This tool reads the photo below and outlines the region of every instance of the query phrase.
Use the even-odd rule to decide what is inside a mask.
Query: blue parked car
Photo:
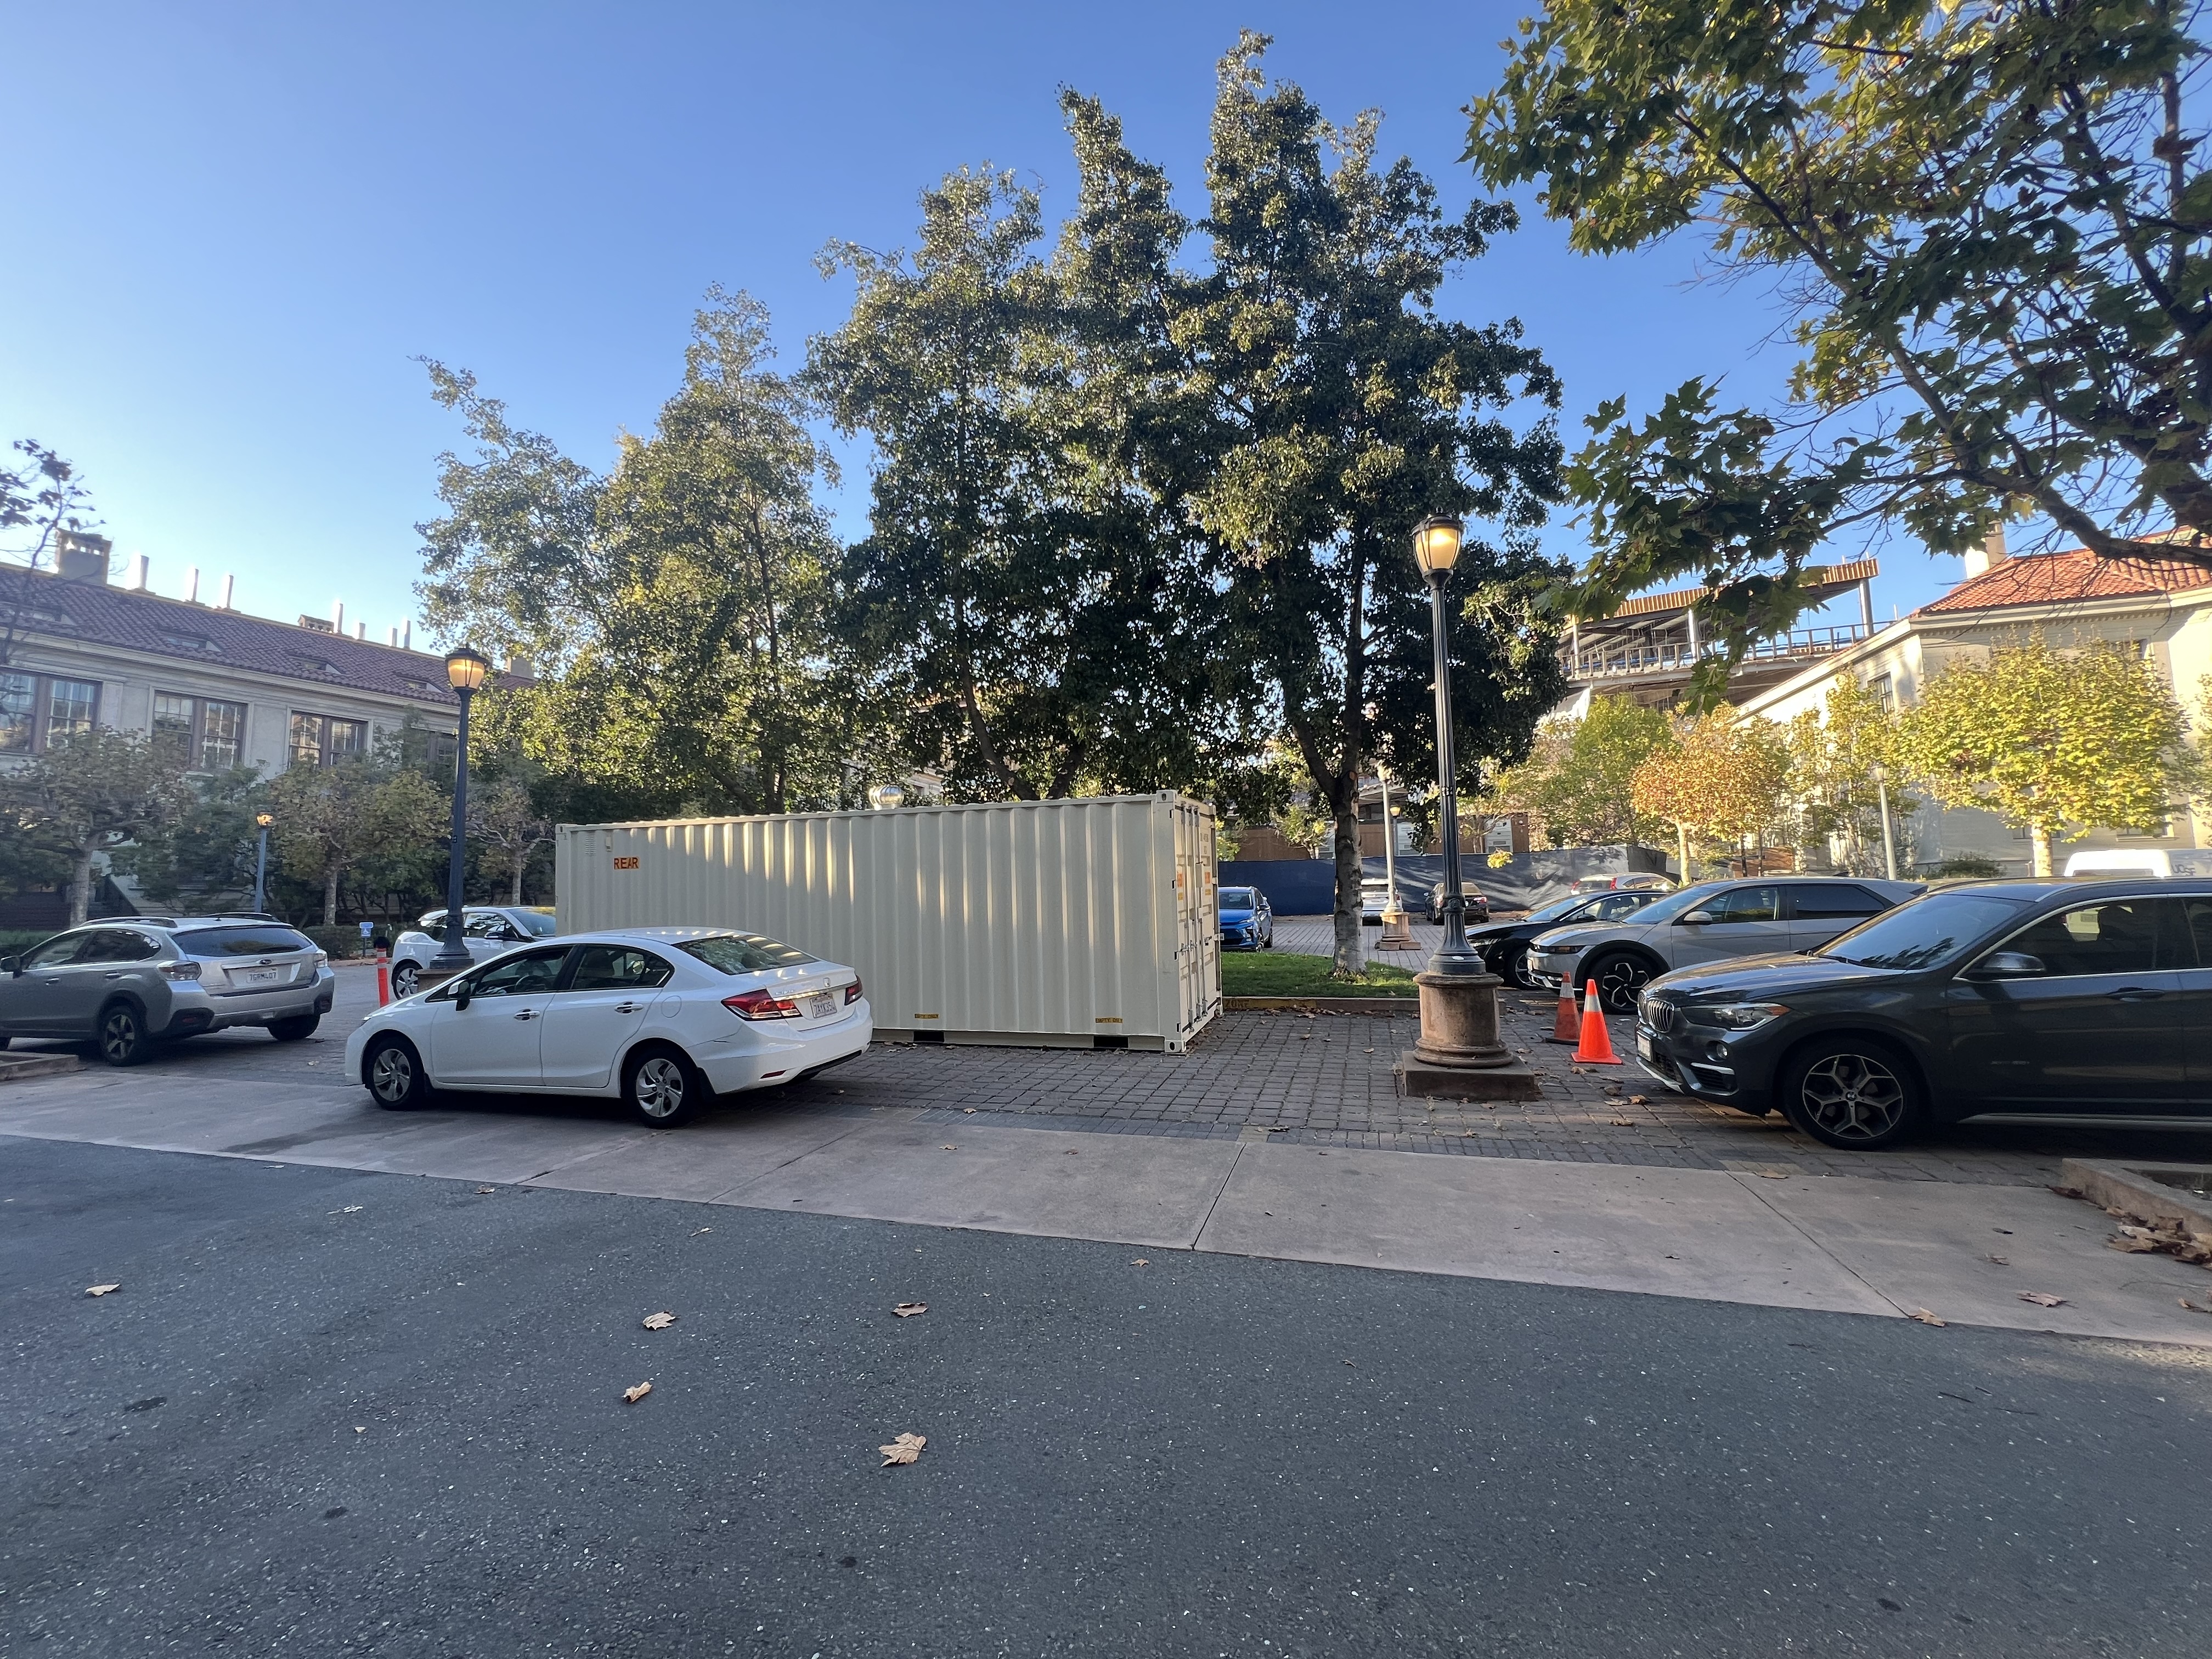
[[[1275,918],[1266,896],[1252,887],[1222,887],[1218,891],[1221,947],[1224,950],[1248,950],[1273,949]]]

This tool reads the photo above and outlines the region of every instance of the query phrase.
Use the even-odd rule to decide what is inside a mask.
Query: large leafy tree
[[[1676,830],[1683,880],[1689,881],[1692,844],[1708,838],[1741,852],[1749,842],[1762,850],[1767,836],[1779,826],[1787,809],[1790,787],[1789,751],[1782,728],[1763,719],[1744,717],[1724,704],[1683,721],[1673,743],[1654,750],[1636,770],[1631,785],[1638,811],[1670,823]]]
[[[847,324],[813,343],[809,377],[842,431],[872,441],[871,533],[844,556],[840,628],[848,647],[880,691],[898,763],[939,771],[954,796],[1035,799],[1088,792],[1191,787],[1233,760],[1249,684],[1220,659],[1221,607],[1200,545],[1125,465],[1127,380],[1114,338],[1091,331],[1078,270],[1042,257],[1038,196],[1005,173],[955,172],[922,196],[922,222],[914,251],[887,255],[842,243],[824,253],[824,271],[849,271],[858,291]]]
[[[426,526],[425,617],[436,633],[524,651],[542,671],[537,684],[488,697],[483,730],[488,745],[513,744],[546,767],[626,795],[639,808],[690,805],[712,811],[775,811],[838,799],[853,721],[826,659],[827,571],[835,550],[811,488],[830,469],[805,424],[809,405],[788,379],[771,370],[767,314],[755,301],[714,289],[696,321],[681,387],[663,408],[650,437],[626,439],[612,475],[599,477],[511,421],[466,374],[430,364],[434,394],[465,416],[476,454],[443,458],[439,493],[448,512]]]
[[[1908,777],[1899,748],[1900,717],[1856,678],[1846,674],[1831,684],[1820,708],[1799,714],[1784,728],[1790,765],[1790,783],[1803,838],[1822,854],[1836,841],[1843,842],[1844,867],[1853,873],[1869,876],[1886,873],[1881,815],[1886,797],[1893,823],[1917,809],[1917,802],[1903,787]]]
[[[428,865],[441,849],[438,837],[449,805],[419,772],[391,764],[389,756],[349,757],[328,766],[294,765],[270,783],[265,801],[273,816],[272,849],[291,878],[319,890],[322,925],[337,923],[341,885],[349,877],[376,890],[417,890]]]
[[[24,767],[0,779],[0,807],[30,844],[58,855],[70,884],[70,921],[73,927],[87,919],[95,859],[164,837],[189,811],[193,796],[179,759],[141,734],[97,727],[60,738]]]
[[[2028,830],[2034,875],[2052,874],[2054,840],[2096,825],[2148,833],[2159,826],[2193,785],[2197,761],[2185,744],[2186,717],[2162,676],[2139,656],[2105,644],[2064,651],[2034,639],[1992,651],[1985,663],[1957,663],[1929,683],[1900,724],[1899,751],[1922,786],[1945,805],[1983,807]]]
[[[1358,795],[1362,777],[1379,758],[1401,778],[1435,775],[1426,601],[1409,551],[1412,526],[1432,512],[1474,518],[1456,583],[1455,690],[1463,755],[1516,759],[1564,684],[1532,611],[1537,588],[1558,573],[1535,553],[1532,532],[1559,492],[1558,443],[1547,416],[1519,427],[1509,413],[1525,398],[1541,410],[1557,400],[1553,377],[1512,322],[1478,326],[1443,317],[1434,305],[1443,279],[1515,222],[1510,207],[1481,203],[1454,218],[1409,161],[1379,162],[1376,115],[1334,126],[1296,85],[1269,83],[1261,65],[1267,39],[1247,32],[1221,62],[1206,178],[1208,269],[1187,273],[1176,262],[1189,225],[1174,213],[1162,174],[1127,151],[1117,124],[1092,101],[1066,98],[1085,187],[1061,252],[1097,337],[1115,342],[1132,416],[1122,429],[1136,470],[1157,498],[1176,505],[1211,547],[1237,650],[1267,685],[1317,807],[1328,811],[1337,868],[1336,955],[1340,971],[1358,966]]]
[[[15,570],[37,572],[49,568],[65,537],[86,529],[89,499],[74,466],[51,447],[27,438],[13,442],[14,459],[0,463],[0,669],[12,661],[33,590]]]
[[[1618,696],[1595,696],[1583,718],[1548,720],[1528,762],[1501,773],[1486,803],[1498,810],[1527,811],[1538,822],[1547,844],[1555,847],[1639,842],[1650,826],[1639,821],[1632,781],[1644,760],[1674,742],[1667,714]]]
[[[1693,379],[1638,422],[1619,399],[1601,407],[1571,476],[1596,542],[1584,601],[1601,605],[1661,579],[1692,573],[1720,590],[1700,613],[1737,646],[1797,612],[1802,568],[1824,537],[1883,520],[1942,551],[1962,550],[2008,516],[2038,518],[2102,556],[2212,557],[2212,180],[2185,114],[2203,60],[2195,8],[2163,0],[2030,0],[1968,6],[1932,0],[1554,0],[1521,33],[1500,86],[1471,103],[1468,157],[1492,187],[1540,182],[1544,209],[1585,253],[1629,252],[1685,231],[1709,240],[1708,277],[1766,287],[1792,317],[1801,352],[1786,407],[1729,409],[1711,381]]]

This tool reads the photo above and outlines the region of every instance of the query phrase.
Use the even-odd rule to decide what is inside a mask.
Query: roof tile
[[[1922,608],[1917,614],[1943,614],[2009,607],[2094,601],[2185,592],[2212,586],[2212,566],[2181,558],[2103,557],[2085,548],[2059,553],[2007,558]]]

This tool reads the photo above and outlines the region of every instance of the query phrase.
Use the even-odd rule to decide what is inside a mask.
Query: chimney
[[[398,648],[400,642],[400,630],[398,625],[392,625],[388,631],[388,646]]]
[[[218,609],[227,611],[233,608],[234,578],[233,574],[226,573],[223,578]]]
[[[365,641],[367,637],[367,626],[365,621],[356,621],[355,627],[355,637],[357,641]]]
[[[108,582],[112,543],[109,538],[88,533],[63,530],[57,534],[57,570],[61,578],[105,586]]]
[[[411,640],[411,617],[403,623],[399,642],[403,648],[412,649]]]
[[[520,653],[510,653],[507,665],[507,672],[512,676],[523,678],[534,678],[534,666],[531,659]]]
[[[345,631],[344,605],[342,600],[334,600],[330,619],[331,624],[329,631],[336,635],[343,636]]]
[[[200,571],[197,566],[189,569],[185,598],[188,603],[198,603]]]
[[[149,587],[149,557],[143,553],[131,557],[125,585],[128,591],[144,592]]]
[[[1967,551],[1964,557],[1966,576],[1969,580],[1983,575],[1994,567],[2006,561],[2008,556],[2003,526],[2000,522],[1989,532],[1982,548]]]

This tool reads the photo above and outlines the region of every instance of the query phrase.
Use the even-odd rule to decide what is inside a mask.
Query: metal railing
[[[1563,647],[1559,657],[1571,678],[1580,680],[1687,671],[1708,651],[1704,645],[1694,650],[1686,642],[1665,642],[1643,645],[1620,645],[1576,652]],[[1863,641],[1869,635],[1864,624],[1852,623],[1790,630],[1755,642],[1745,654],[1744,662],[1766,662],[1827,656]]]

